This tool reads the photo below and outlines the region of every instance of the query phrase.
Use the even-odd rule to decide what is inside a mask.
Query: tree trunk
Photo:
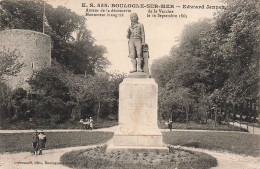
[[[100,109],[101,105],[100,107],[100,102],[99,100],[98,105],[97,118],[97,122],[98,124],[100,113]]]
[[[249,118],[250,122],[252,122],[253,110],[253,105],[252,100],[250,100],[249,105]]]
[[[229,125],[230,118],[230,109],[227,116],[228,124],[229,127],[230,123]]]
[[[244,109],[244,106],[242,102],[240,105],[240,123],[242,121],[242,117]]]
[[[206,123],[207,125],[208,115],[208,110],[206,110]]]
[[[188,126],[188,106],[185,106],[186,118],[186,123]]]
[[[233,124],[234,126],[234,121],[236,117],[236,111],[235,107],[236,109],[236,104],[233,104],[233,110],[232,108],[233,112]]]
[[[78,115],[79,113],[79,118],[82,119],[82,117],[81,106],[78,102],[79,111]]]
[[[182,113],[181,114],[182,122],[184,122],[184,118],[183,120],[184,116],[183,118],[184,107],[182,103],[181,107],[181,111]]]
[[[256,103],[254,103],[254,104],[253,108],[254,106],[253,111],[253,121],[255,122],[256,121],[257,113],[256,107]]]
[[[246,104],[245,108],[246,118],[247,122],[249,119],[249,102],[250,101],[246,100]]]
[[[216,109],[214,109],[215,117],[215,126],[216,128],[217,117],[217,113]]]

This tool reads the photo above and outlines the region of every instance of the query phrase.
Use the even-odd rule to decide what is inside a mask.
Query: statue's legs
[[[138,67],[137,71],[139,72],[143,72],[142,64],[143,60],[142,51],[142,46],[141,39],[138,39],[135,44],[136,51],[137,57],[137,67]]]
[[[129,56],[131,59],[131,61],[133,65],[133,70],[129,72],[131,73],[136,72],[138,70],[138,72],[143,72],[142,65],[143,58],[142,55],[142,46],[141,39],[137,38],[139,39],[130,39],[128,44],[129,46]],[[138,66],[138,69],[137,68]]]
[[[137,71],[137,63],[136,59],[133,59],[132,57],[131,61],[133,66],[133,70],[129,72],[132,73]]]
[[[135,43],[134,39],[130,39],[128,43],[129,47],[129,56],[131,59],[132,64],[133,66],[133,70],[130,71],[130,73],[136,72],[137,70],[137,64],[136,57],[135,44],[133,43]]]
[[[141,58],[137,58],[137,62],[138,72],[143,72],[142,65],[143,59]]]

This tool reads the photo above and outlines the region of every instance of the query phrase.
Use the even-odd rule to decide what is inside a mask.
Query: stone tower
[[[29,30],[15,29],[0,31],[0,51],[3,52],[9,51],[11,52],[15,51],[15,53],[22,56],[18,61],[24,65],[19,73],[15,76],[7,76],[3,77],[6,79],[8,85],[13,89],[20,87],[24,88],[25,90],[29,90],[29,85],[26,81],[31,77],[34,71],[38,71],[44,68],[51,66],[51,38],[47,35],[42,33]]]

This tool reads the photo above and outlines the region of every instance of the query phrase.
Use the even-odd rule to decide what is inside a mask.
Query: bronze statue
[[[142,64],[143,64],[142,46],[145,45],[145,35],[144,28],[143,24],[139,23],[138,20],[138,15],[135,13],[131,13],[133,14],[130,14],[131,25],[129,27],[127,33],[127,38],[129,39],[128,43],[129,49],[129,56],[133,65],[133,70],[129,72],[131,73],[136,72],[143,72]]]

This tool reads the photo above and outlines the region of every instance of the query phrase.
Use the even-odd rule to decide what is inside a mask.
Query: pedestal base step
[[[106,152],[121,151],[139,152],[147,152],[145,151],[152,152],[160,152],[164,153],[169,152],[169,150],[166,146],[158,147],[154,147],[138,146],[119,146],[109,145],[106,150]]]
[[[149,78],[152,77],[148,74],[150,73],[140,72],[133,72],[135,73],[131,73],[126,77],[129,78]]]
[[[163,142],[162,135],[123,135],[115,133],[113,137],[113,145],[116,146],[136,146],[153,147],[161,147],[163,146]]]

